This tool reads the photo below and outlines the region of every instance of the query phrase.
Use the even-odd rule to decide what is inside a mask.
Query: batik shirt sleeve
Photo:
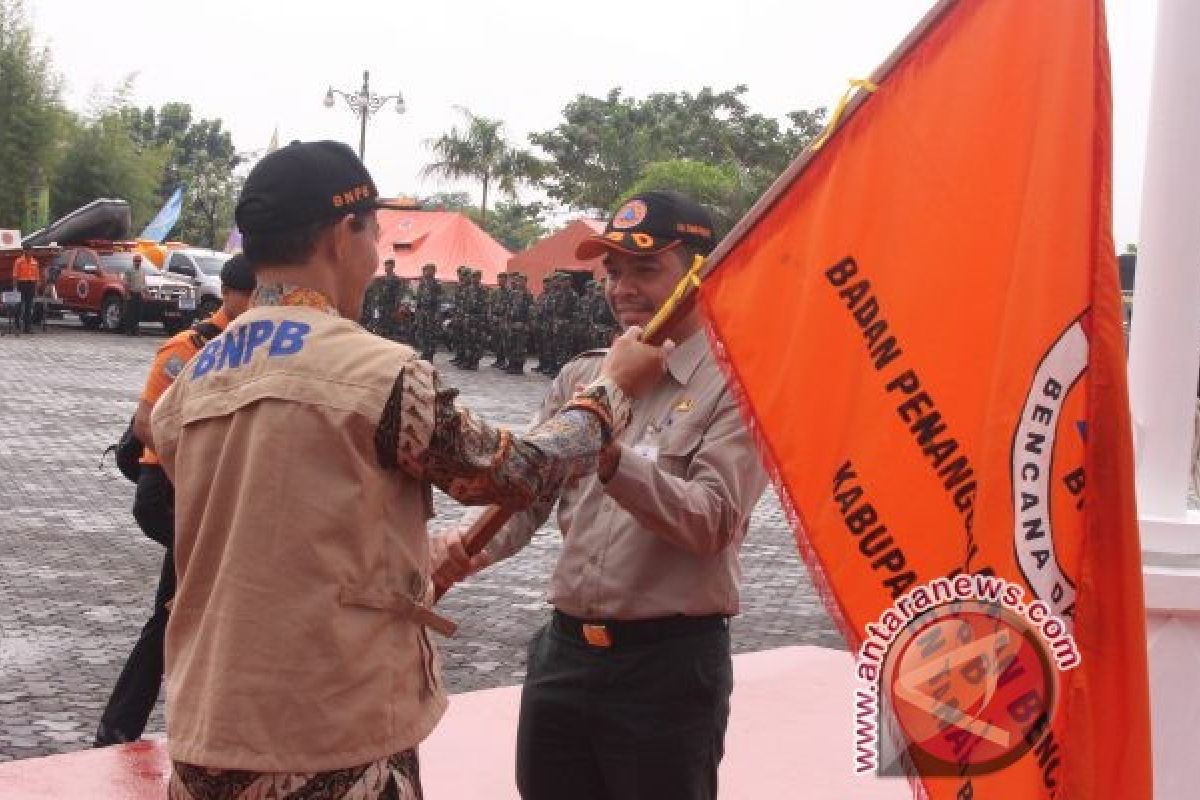
[[[416,479],[429,481],[463,504],[495,504],[514,509],[525,509],[537,499],[555,494],[564,483],[594,469],[598,451],[628,419],[628,401],[622,396],[613,397],[604,391],[578,394],[558,412],[527,433],[517,434],[492,426],[455,402],[459,391],[443,386],[435,370],[425,361],[411,361],[400,371],[376,432],[376,455],[385,467],[398,467]]]

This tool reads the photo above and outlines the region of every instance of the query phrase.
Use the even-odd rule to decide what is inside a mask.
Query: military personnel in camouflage
[[[518,375],[523,374],[527,350],[534,298],[527,288],[526,275],[519,273],[513,273],[510,300],[506,313],[505,326],[507,337],[505,346],[507,359],[505,371],[509,374]]]
[[[594,296],[592,285],[596,281],[589,281],[583,294],[577,297],[577,305],[573,317],[567,361],[571,360],[580,353],[591,348],[593,338],[591,330],[591,319],[593,314]]]
[[[551,359],[550,370],[546,373],[553,375],[575,354],[571,352],[575,314],[578,304],[578,298],[573,288],[570,275],[562,271],[555,274],[550,331],[551,345]]]
[[[481,282],[482,274],[480,270],[469,270],[467,275],[463,308],[463,324],[462,345],[463,357],[459,366],[471,370],[476,370],[483,354],[487,325],[487,294]]]
[[[543,276],[542,283],[542,292],[535,302],[531,317],[531,328],[532,340],[530,348],[536,351],[540,361],[534,370],[540,373],[551,375],[555,373],[549,368],[553,360],[551,340],[549,332],[552,313],[550,307],[553,300],[553,276],[548,274]]]
[[[401,307],[407,293],[406,282],[395,274],[395,260],[390,258],[384,261],[385,274],[374,279],[366,291],[363,311],[364,327],[380,336],[397,341],[402,340],[401,319]]]
[[[508,344],[507,315],[512,299],[512,290],[509,286],[509,273],[502,272],[497,275],[498,288],[488,292],[488,336],[491,349],[496,357],[491,366],[502,369],[506,368],[508,359]]]
[[[463,366],[466,361],[466,309],[468,300],[471,269],[465,265],[460,265],[457,271],[458,280],[452,305],[450,333],[451,338],[450,347],[455,354],[451,363],[457,366]]]
[[[605,296],[604,285],[601,281],[593,281],[591,285],[593,293],[592,312],[590,323],[590,331],[591,339],[587,349],[599,349],[611,347],[612,339],[617,333],[618,325],[611,308]]]
[[[443,289],[436,278],[436,266],[430,262],[422,267],[422,275],[416,291],[414,330],[416,346],[421,351],[421,357],[427,361],[432,361],[436,348],[438,333],[438,317]]]
[[[396,334],[399,341],[410,346],[415,346],[414,329],[415,320],[414,309],[415,302],[410,279],[400,276],[400,298],[396,314]]]

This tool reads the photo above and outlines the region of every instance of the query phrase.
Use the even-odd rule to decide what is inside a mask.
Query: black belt
[[[689,616],[679,615],[641,620],[585,620],[570,615],[556,609],[553,614],[552,623],[554,630],[568,638],[599,648],[606,648],[649,644],[665,640],[712,632],[728,630],[728,617],[724,615]]]

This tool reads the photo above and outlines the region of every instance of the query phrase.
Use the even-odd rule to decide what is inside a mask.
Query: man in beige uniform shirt
[[[630,425],[601,456],[599,471],[556,493],[564,547],[551,581],[552,620],[531,641],[517,741],[517,782],[524,800],[658,800],[714,798],[733,681],[727,620],[739,611],[739,548],[767,479],[734,399],[710,351],[698,310],[670,331],[677,344],[656,387],[636,400]],[[675,192],[650,192],[630,198],[613,216],[604,234],[582,242],[576,255],[583,260],[604,254],[607,299],[623,328],[646,324],[698,256],[710,252],[714,244],[711,219],[702,207]],[[466,563],[459,533],[436,540],[435,580],[443,585],[518,551],[547,518],[555,498],[550,496],[512,519],[475,562]],[[568,363],[555,380],[536,420],[540,425],[597,375],[602,360],[599,350]]]
[[[275,796],[319,800],[412,800],[421,796],[415,748],[441,717],[447,702],[429,629],[446,633],[452,626],[433,611],[425,521],[432,512],[431,483],[461,501],[524,508],[593,464],[600,447],[624,430],[631,397],[658,381],[665,352],[624,337],[592,381],[535,431],[519,436],[489,426],[455,403],[456,392],[443,387],[436,372],[410,348],[370,334],[356,323],[364,291],[378,264],[378,191],[358,157],[341,142],[294,143],[263,157],[248,175],[235,214],[258,284],[250,309],[192,358],[153,410],[151,443],[176,488],[176,593],[167,628],[167,711],[172,800],[253,800]]]

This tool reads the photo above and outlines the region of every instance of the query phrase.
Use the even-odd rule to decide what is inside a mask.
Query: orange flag
[[[821,147],[803,154],[714,255],[700,298],[715,341],[793,520],[798,543],[828,608],[857,652],[862,703],[879,702],[881,727],[919,793],[932,798],[1149,798],[1151,793],[1146,644],[1118,278],[1110,225],[1111,120],[1110,79],[1102,0],[966,0],[941,3],[861,91]]]

